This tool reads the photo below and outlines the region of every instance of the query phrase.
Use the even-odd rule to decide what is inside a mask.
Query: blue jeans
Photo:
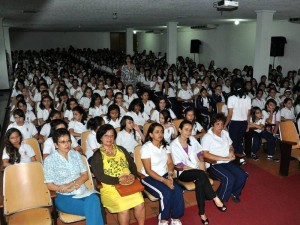
[[[86,225],[104,225],[102,216],[101,211],[100,200],[97,194],[93,194],[87,197],[78,199],[77,199],[71,197],[75,195],[64,195],[57,193],[57,196],[55,200],[56,205],[57,209],[65,213],[77,215],[86,217]]]

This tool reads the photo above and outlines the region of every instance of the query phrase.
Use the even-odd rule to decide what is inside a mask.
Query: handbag
[[[144,187],[139,180],[140,179],[135,179],[133,183],[129,185],[125,185],[117,184],[115,186],[116,190],[117,190],[121,197],[127,196],[135,193],[140,192],[144,190]]]

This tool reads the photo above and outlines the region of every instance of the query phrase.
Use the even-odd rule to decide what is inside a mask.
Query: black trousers
[[[184,182],[190,182],[194,181],[195,183],[195,193],[199,211],[199,215],[201,215],[205,214],[205,200],[211,200],[216,197],[216,195],[212,188],[212,187],[208,178],[205,172],[201,170],[195,169],[191,169],[193,170],[186,170],[182,172],[178,178],[180,180]]]

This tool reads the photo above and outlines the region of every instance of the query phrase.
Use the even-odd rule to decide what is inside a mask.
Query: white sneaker
[[[168,221],[162,222],[161,223],[159,220],[158,225],[168,225]]]
[[[172,218],[171,223],[171,225],[182,225],[181,221],[179,220],[173,220]]]

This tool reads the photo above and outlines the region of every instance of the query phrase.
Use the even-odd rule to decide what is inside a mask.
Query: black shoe
[[[204,221],[201,217],[201,220],[202,224],[207,225],[209,225],[209,221],[207,217]]]
[[[235,202],[236,203],[240,203],[240,199],[239,196],[234,196],[232,193],[231,197],[234,203]]]
[[[258,156],[254,153],[251,153],[251,159],[255,161],[258,161],[259,160]]]
[[[280,160],[279,159],[274,157],[274,156],[269,155],[268,154],[267,159],[275,162],[279,162]]]
[[[223,205],[224,206],[220,206],[220,207],[216,205],[215,201],[213,201],[218,210],[222,212],[226,212],[227,210],[227,208],[226,206],[222,201]]]

